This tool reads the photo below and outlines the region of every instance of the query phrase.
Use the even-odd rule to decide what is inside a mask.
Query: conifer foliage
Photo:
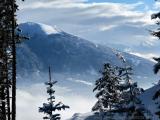
[[[97,80],[95,84],[95,89],[94,87],[93,92],[97,92],[96,95],[96,97],[98,100],[94,106],[93,105],[92,111],[98,111],[101,118],[103,120],[105,116],[107,116],[109,120],[113,118],[113,115],[111,111],[113,111],[117,110],[119,106],[119,102],[121,98],[120,97],[120,92],[118,88],[119,88],[118,86],[120,81],[120,77],[118,75],[117,67],[110,65],[112,64],[106,63],[108,64],[104,64],[104,67],[102,71],[100,71],[102,77]]]
[[[101,111],[105,112],[106,111],[115,109],[116,106],[119,101],[119,93],[118,88],[119,80],[120,80],[118,76],[116,74],[117,72],[116,67],[111,66],[109,63],[105,64],[104,63],[104,67],[102,71],[99,72],[102,74],[102,77],[97,80],[95,84],[96,86],[93,91],[97,91],[96,97],[98,100],[98,101],[92,109],[94,111]]]
[[[119,67],[119,75],[121,79],[121,85],[120,83],[119,88],[121,92],[121,100],[122,98],[121,105],[121,109],[120,107],[119,112],[124,111],[126,114],[126,119],[137,120],[147,120],[147,118],[150,118],[150,114],[149,112],[144,106],[141,102],[141,101],[138,97],[143,91],[143,89],[139,88],[136,82],[133,82],[132,76],[133,74],[132,67],[129,65],[128,64],[126,60],[122,54],[118,52],[116,52],[116,56],[122,61],[123,67]]]
[[[56,81],[51,81],[51,75],[50,66],[49,69],[49,82],[46,82],[45,84],[47,87],[47,93],[49,94],[48,103],[43,103],[43,107],[39,107],[39,112],[42,112],[48,115],[42,118],[44,119],[55,120],[59,120],[61,119],[60,114],[53,114],[53,111],[54,113],[57,109],[58,111],[65,110],[67,108],[69,108],[69,106],[65,105],[61,102],[60,102],[56,104],[55,103],[55,95],[54,97],[55,89],[54,91],[53,86],[58,82]]]
[[[156,30],[151,31],[151,34],[159,39],[160,39],[160,26],[159,28],[160,22],[160,12],[154,14],[152,14],[151,19],[155,19],[158,21],[156,23],[158,27]],[[160,119],[160,87],[159,90],[157,90],[155,94],[153,96],[153,100],[157,101],[159,101],[155,103],[158,103],[158,107],[157,108],[158,110],[155,114],[159,116]],[[152,58],[157,62],[154,66],[154,69],[153,70],[156,75],[159,71],[160,69],[160,57],[156,58],[157,57]],[[155,0],[158,2],[159,2],[159,0]]]
[[[19,43],[23,37],[22,38],[19,34],[20,31],[16,28],[18,27],[16,16],[16,13],[18,9],[18,4],[17,6],[16,0],[0,0],[0,120],[16,120],[16,43]],[[16,30],[18,30],[17,34],[16,31]]]
[[[115,114],[122,114],[126,120],[130,119],[131,120],[139,120],[137,119],[144,120],[148,120],[146,119],[150,117],[149,111],[145,109],[144,105],[142,104],[140,99],[137,97],[142,93],[143,89],[139,88],[137,84],[138,83],[133,82],[132,80],[132,76],[133,72],[132,71],[132,67],[128,65],[122,54],[117,52],[116,54],[118,58],[122,61],[122,65],[121,67],[117,66],[113,66],[110,64],[109,63],[105,64],[103,69],[100,73],[102,74],[102,77],[97,80],[95,84],[94,93],[96,90],[96,97],[98,100],[94,107],[91,109],[94,111],[98,111],[102,116],[102,120],[106,114],[108,120],[109,119],[113,119]]]
[[[119,67],[119,75],[121,79],[121,85],[120,83],[119,88],[122,93],[122,97],[124,101],[125,104],[131,104],[132,102],[132,105],[137,101],[139,100],[136,100],[136,96],[140,94],[140,89],[138,87],[136,82],[133,82],[132,76],[133,74],[132,67],[128,65],[123,55],[122,54],[117,52],[116,54],[118,58],[122,61],[123,65],[122,67]]]

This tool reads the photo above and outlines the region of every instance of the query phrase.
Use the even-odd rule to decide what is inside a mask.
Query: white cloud
[[[154,7],[155,9],[159,9],[160,7],[160,2],[155,2]]]
[[[73,82],[74,82],[83,84],[89,86],[93,86],[93,83],[82,80],[70,78],[66,79]]]
[[[107,26],[100,26],[100,30],[102,31],[106,31],[111,29],[115,27],[117,27],[117,25],[109,25]]]
[[[18,2],[18,5],[19,3],[21,9],[30,9],[45,8],[54,8],[67,7],[67,8],[73,5],[77,5],[77,3],[82,3],[87,1],[85,0],[38,0],[30,1],[32,0],[28,0],[24,2]]]

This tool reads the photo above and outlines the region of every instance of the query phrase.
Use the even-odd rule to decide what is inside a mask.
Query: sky
[[[139,1],[143,1],[144,2],[145,1],[145,3],[150,4],[152,3],[152,5],[154,1],[153,0],[88,0],[88,2],[108,2],[121,3],[134,3]]]

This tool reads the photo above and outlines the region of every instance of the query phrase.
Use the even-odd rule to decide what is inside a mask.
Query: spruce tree
[[[121,96],[122,100],[121,102],[122,108],[118,110],[121,111],[123,111],[123,109],[126,113],[126,120],[130,119],[133,120],[146,120],[145,114],[147,113],[148,115],[148,111],[144,108],[144,106],[141,102],[141,101],[138,97],[142,92],[143,91],[140,87],[139,89],[136,82],[132,82],[132,77],[130,76],[132,72],[131,73],[132,68],[130,67],[126,67],[121,69],[124,71],[122,72],[121,76],[124,81],[124,83],[120,85],[120,90],[122,91]]]
[[[150,114],[148,110],[146,110],[144,106],[138,96],[142,93],[143,89],[139,88],[137,84],[137,83],[132,81],[132,74],[133,74],[131,66],[127,65],[126,61],[122,55],[123,54],[117,53],[116,54],[122,61],[124,66],[121,67],[117,66],[113,66],[108,63],[104,65],[104,67],[102,71],[99,72],[102,74],[102,77],[97,80],[95,84],[94,93],[96,90],[96,97],[98,100],[94,107],[91,109],[94,111],[99,111],[102,116],[102,120],[104,117],[104,115],[107,116],[107,119],[113,119],[114,117],[114,113],[123,114],[123,116],[125,112],[126,120],[130,119],[133,120],[139,120],[137,119],[146,120],[150,117]],[[147,114],[147,118],[146,116]]]
[[[99,111],[100,113],[114,110],[117,108],[117,104],[118,105],[120,100],[119,95],[118,86],[120,79],[117,74],[117,72],[116,67],[111,66],[108,62],[107,64],[104,64],[104,67],[102,71],[100,71],[100,72],[102,76],[102,77],[97,80],[95,84],[96,87],[92,90],[95,92],[96,90],[97,94],[96,92],[96,97],[98,100],[94,107],[91,109],[94,111]]]
[[[53,114],[53,111],[54,113],[57,109],[58,111],[65,110],[67,108],[69,108],[69,106],[65,105],[61,102],[60,102],[56,104],[55,103],[55,95],[54,97],[55,89],[54,91],[53,87],[55,83],[56,85],[57,81],[51,81],[51,77],[50,66],[49,69],[49,82],[46,82],[45,84],[47,87],[47,93],[49,94],[48,103],[43,103],[43,107],[39,107],[39,112],[42,112],[48,115],[42,118],[44,119],[55,120],[59,120],[61,119],[60,114]]]
[[[121,91],[121,101],[122,99],[121,103],[120,101],[121,109],[119,109],[119,112],[123,111],[127,113],[126,116],[126,120],[130,119],[133,120],[147,120],[146,116],[144,115],[147,115],[147,117],[150,117],[150,114],[148,110],[146,110],[144,106],[141,102],[141,101],[138,96],[142,93],[143,89],[139,88],[136,82],[133,82],[132,76],[133,74],[132,70],[133,70],[131,66],[127,64],[126,60],[122,54],[118,52],[116,52],[116,56],[122,61],[123,65],[123,67],[119,67],[119,75],[121,79],[121,82],[119,86],[119,90]]]
[[[16,0],[0,0],[0,120],[16,120],[16,71],[16,44],[20,42],[21,41],[23,37],[20,36],[18,31],[16,34],[16,30],[18,26],[16,17],[16,13],[18,9],[18,6]]]
[[[152,33],[150,34],[158,38],[159,40],[160,38],[160,26],[159,28],[160,22],[160,12],[157,13],[153,14],[152,13],[151,19],[155,19],[158,21],[156,23],[158,27],[156,30],[150,31]],[[155,103],[158,103],[158,107],[157,108],[158,110],[155,114],[159,116],[160,119],[160,87],[159,90],[157,90],[153,96],[153,100],[156,100],[154,101],[158,100],[159,101]],[[157,57],[152,58],[157,62],[154,66],[154,69],[153,70],[156,75],[159,71],[160,69],[160,57],[155,58]],[[157,1],[159,0],[155,0]]]

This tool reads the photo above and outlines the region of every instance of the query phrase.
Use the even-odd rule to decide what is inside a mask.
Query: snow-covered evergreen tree
[[[132,69],[133,71],[132,67],[127,64],[126,60],[122,54],[118,52],[116,52],[116,56],[122,61],[123,65],[123,67],[119,67],[119,75],[121,79],[121,82],[119,86],[119,90],[123,93],[121,93],[121,97],[122,101],[120,102],[121,106],[121,109],[119,109],[119,112],[123,111],[127,113],[126,116],[126,120],[130,119],[133,120],[139,120],[137,119],[143,120],[147,120],[145,119],[150,118],[150,114],[148,110],[146,110],[144,106],[141,102],[141,101],[138,96],[143,92],[143,89],[139,88],[136,82],[133,82],[132,77],[133,74]]]
[[[94,107],[91,109],[94,111],[98,111],[102,117],[102,119],[107,116],[108,119],[114,119],[116,114],[120,114],[125,116],[126,120],[130,119],[133,120],[139,120],[137,119],[143,120],[147,120],[151,118],[150,113],[144,106],[139,98],[139,96],[143,91],[143,89],[139,88],[136,82],[133,82],[132,77],[133,73],[132,71],[132,67],[128,65],[125,59],[121,53],[117,52],[116,53],[117,57],[122,61],[122,65],[124,65],[120,67],[118,66],[113,66],[110,64],[109,63],[105,64],[103,70],[99,72],[102,74],[102,77],[97,80],[95,84],[94,93],[96,90],[96,96],[98,100]]]
[[[120,78],[118,77],[116,67],[111,66],[108,62],[107,64],[104,64],[104,67],[102,71],[99,72],[102,74],[102,77],[97,80],[95,84],[96,87],[95,87],[93,91],[95,92],[96,90],[97,94],[96,92],[96,97],[98,100],[94,107],[91,109],[94,111],[104,112],[116,109],[117,105],[118,104],[120,99],[119,100],[119,95],[120,95],[118,90],[118,86]]]
[[[155,19],[158,21],[156,23],[158,27],[156,30],[151,31],[151,34],[159,39],[160,39],[160,26],[159,28],[160,22],[160,12],[154,14],[152,14],[151,19]],[[153,100],[155,100],[155,104],[157,104],[157,108],[158,110],[155,114],[159,116],[160,119],[160,86],[159,88],[155,93],[153,96]],[[154,66],[154,73],[157,74],[159,72],[160,68],[160,57],[156,58],[152,58],[157,62]],[[159,2],[159,0],[154,0],[157,1]]]
[[[156,105],[157,103],[157,109],[158,109],[156,113],[155,114],[159,116],[160,119],[160,87],[159,88],[155,93],[153,96],[153,98],[152,98],[155,102]],[[154,73],[157,74],[159,72],[160,68],[160,58],[152,58],[157,62],[154,66]],[[158,82],[159,87],[160,85]],[[160,18],[160,13],[159,16]]]
[[[43,107],[39,107],[39,112],[42,112],[48,115],[42,118],[44,119],[55,120],[59,120],[61,119],[60,114],[53,114],[53,111],[54,113],[57,109],[59,111],[63,109],[64,110],[67,108],[69,108],[69,106],[65,105],[61,102],[60,102],[56,104],[55,103],[55,95],[54,97],[55,90],[53,90],[53,87],[55,83],[56,85],[57,81],[51,81],[51,77],[50,66],[49,69],[49,82],[46,82],[45,84],[47,87],[47,93],[49,94],[48,103],[43,103]]]

